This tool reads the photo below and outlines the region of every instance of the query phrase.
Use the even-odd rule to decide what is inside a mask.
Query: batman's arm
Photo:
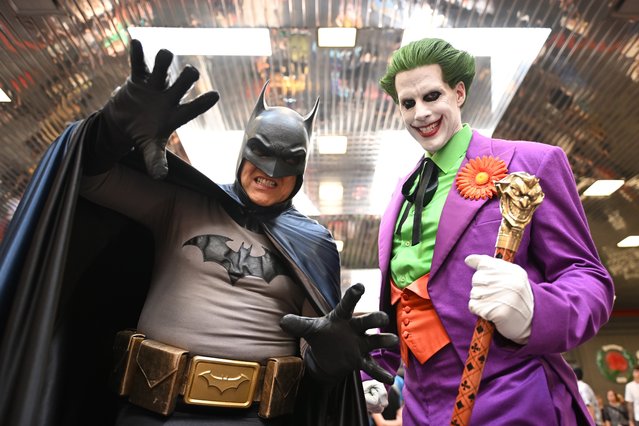
[[[101,206],[111,209],[132,219],[151,230],[156,234],[162,232],[167,225],[166,221],[168,214],[157,214],[161,211],[165,212],[176,204],[175,199],[177,195],[176,187],[161,181],[149,179],[144,173],[118,163],[107,172],[94,176],[84,176],[81,181],[80,194],[85,198]]]
[[[112,168],[120,159],[130,152],[133,146],[129,139],[113,134],[105,123],[104,115],[99,111],[86,119],[87,125],[87,130],[83,144],[83,159],[82,163],[84,176],[95,176],[106,172]]]

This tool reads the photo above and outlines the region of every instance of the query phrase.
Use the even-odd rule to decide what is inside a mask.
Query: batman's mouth
[[[257,184],[273,188],[277,186],[277,184],[275,181],[265,178],[261,177],[257,177],[255,180],[255,181]]]

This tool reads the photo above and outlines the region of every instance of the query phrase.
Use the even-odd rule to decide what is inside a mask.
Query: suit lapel
[[[452,248],[458,241],[479,210],[489,199],[474,200],[464,199],[457,190],[454,182],[445,203],[440,220],[440,224],[436,236],[436,241],[431,268],[430,283],[434,280],[436,275]],[[483,136],[474,131],[465,158],[460,166],[460,170],[472,159],[483,156],[491,156],[501,159],[508,165],[513,157],[514,147],[503,146],[494,144],[492,139]]]

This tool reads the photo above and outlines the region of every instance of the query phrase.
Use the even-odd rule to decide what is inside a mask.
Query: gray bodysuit
[[[298,354],[298,341],[281,330],[279,323],[282,316],[289,313],[314,316],[301,287],[292,280],[276,250],[265,235],[252,232],[240,226],[226,213],[217,200],[172,184],[151,179],[141,173],[117,164],[110,172],[101,175],[83,178],[82,195],[91,201],[119,212],[141,223],[151,230],[155,241],[155,259],[150,288],[138,324],[138,330],[155,340],[189,350],[193,354],[241,360],[264,362],[268,357]],[[247,270],[237,275],[230,275],[228,270],[239,267]],[[245,267],[257,263],[258,267]],[[202,250],[204,243],[209,249]],[[209,253],[205,262],[205,251]]]

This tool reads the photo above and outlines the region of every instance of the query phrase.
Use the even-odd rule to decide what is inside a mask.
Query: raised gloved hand
[[[532,319],[534,310],[534,299],[526,271],[518,265],[496,258],[485,255],[469,255],[465,260],[465,264],[477,270],[472,276],[472,287],[469,304],[469,310],[475,314],[493,323],[501,335],[519,344],[525,344],[530,336]]]
[[[388,394],[385,385],[376,380],[367,380],[362,383],[368,412],[373,413],[382,413],[388,404]]]
[[[142,46],[138,40],[132,40],[130,52],[131,75],[124,85],[118,89],[101,111],[106,129],[109,148],[101,150],[118,158],[110,159],[111,164],[128,151],[132,146],[142,151],[147,171],[154,179],[164,178],[168,171],[166,156],[166,145],[172,132],[187,122],[211,108],[219,99],[218,92],[208,92],[189,102],[180,103],[180,101],[199,77],[199,73],[193,66],[186,66],[173,84],[169,87],[167,72],[174,55],[167,50],[161,49],[156,56],[153,70],[151,74],[145,64]]]
[[[318,318],[304,317],[291,314],[285,315],[280,322],[282,329],[293,336],[304,338],[310,346],[305,355],[306,367],[317,377],[330,381],[338,380],[353,370],[363,370],[372,377],[384,383],[392,385],[394,377],[373,360],[369,353],[373,349],[392,346],[397,344],[398,340],[396,335],[388,333],[383,333],[367,335],[365,330],[386,326],[389,320],[385,312],[378,311],[355,317],[351,316],[355,307],[365,290],[363,285],[358,283],[347,289],[343,297],[336,307],[327,315]]]

